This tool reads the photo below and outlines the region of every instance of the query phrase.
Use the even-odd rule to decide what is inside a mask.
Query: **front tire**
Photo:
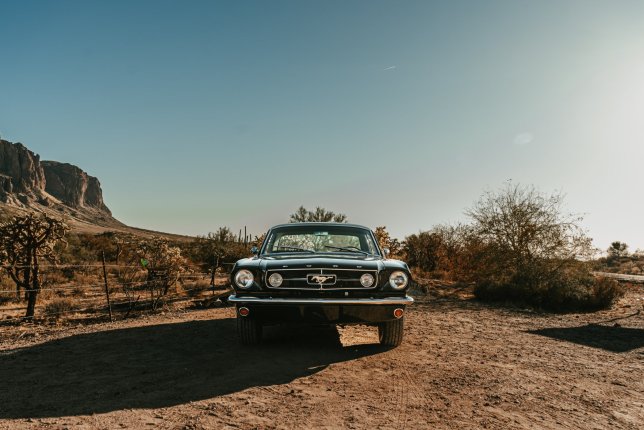
[[[382,323],[378,326],[380,345],[390,347],[395,347],[399,346],[402,342],[403,338],[404,326],[404,317],[396,320],[389,321]]]
[[[261,323],[257,320],[252,318],[237,316],[237,332],[239,340],[242,345],[256,345],[260,343],[262,338],[262,327]]]

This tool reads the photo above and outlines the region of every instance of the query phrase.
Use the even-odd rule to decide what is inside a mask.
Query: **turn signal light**
[[[404,313],[403,309],[399,308],[396,308],[393,313],[395,318],[399,319],[400,318],[402,317]]]
[[[238,311],[240,316],[245,317],[249,315],[250,311],[248,308],[244,307],[240,307]]]

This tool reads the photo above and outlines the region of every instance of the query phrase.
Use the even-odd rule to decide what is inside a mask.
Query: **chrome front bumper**
[[[251,296],[239,297],[233,294],[229,296],[228,301],[232,303],[257,304],[292,305],[410,305],[415,301],[411,296],[400,297],[376,298],[260,298]]]

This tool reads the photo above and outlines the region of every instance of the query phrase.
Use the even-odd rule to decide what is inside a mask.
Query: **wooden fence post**
[[[210,283],[210,286],[213,293],[213,295],[215,295],[215,291],[216,285],[215,287],[216,279],[216,271],[219,266],[220,262],[220,260],[219,256],[217,256],[213,258],[213,262],[214,266],[213,265]]]
[[[105,290],[108,307],[109,315],[111,323],[113,320],[112,310],[111,305],[110,296],[107,277],[106,267],[105,256],[104,251],[102,251],[102,263],[104,279]]]

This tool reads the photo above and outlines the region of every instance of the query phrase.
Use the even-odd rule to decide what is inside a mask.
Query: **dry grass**
[[[46,304],[44,308],[44,315],[52,317],[59,318],[63,316],[63,314],[69,313],[77,309],[78,309],[78,305],[70,298],[58,298]]]
[[[209,279],[197,279],[178,283],[177,290],[185,294],[189,297],[193,298],[198,296],[205,292],[208,292],[211,288]]]
[[[16,287],[12,280],[6,276],[0,276],[0,291],[0,305],[8,303],[16,300],[16,296],[15,291]]]

